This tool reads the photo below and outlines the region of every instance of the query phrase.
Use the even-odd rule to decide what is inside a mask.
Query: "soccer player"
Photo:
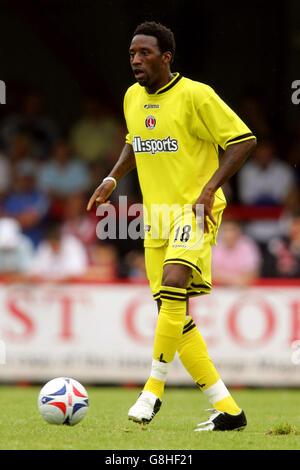
[[[220,377],[208,354],[205,341],[188,313],[188,300],[190,296],[211,293],[211,247],[215,242],[222,215],[226,202],[221,186],[239,169],[256,145],[256,139],[249,129],[209,86],[171,72],[171,66],[175,51],[174,35],[167,27],[155,22],[145,22],[136,28],[129,49],[130,64],[137,82],[127,90],[124,100],[124,112],[128,131],[125,144],[118,161],[110,173],[96,189],[90,199],[87,208],[105,203],[116,186],[119,179],[136,167],[143,197],[145,232],[145,258],[147,274],[153,295],[158,305],[159,313],[156,327],[150,376],[136,402],[130,409],[128,415],[132,421],[149,423],[160,408],[169,367],[177,351],[182,363],[195,382],[213,405],[214,411],[208,420],[198,425],[194,431],[243,429],[247,423],[244,411],[238,406]],[[166,219],[164,209],[174,205],[180,208],[191,207],[189,223],[184,225],[182,216],[175,210],[168,229],[163,225]],[[204,228],[201,238],[196,210],[198,206],[203,208]],[[219,164],[218,145],[225,151]],[[157,206],[162,208],[161,219],[157,215]]]

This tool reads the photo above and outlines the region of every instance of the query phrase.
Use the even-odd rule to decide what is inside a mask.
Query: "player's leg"
[[[161,407],[161,398],[163,390],[161,376],[157,377],[154,373],[153,382],[153,391],[142,391],[139,396],[137,402],[129,409],[128,418],[138,422],[149,422]],[[153,247],[145,246],[145,263],[147,275],[154,300],[160,299],[160,289],[162,278],[164,256],[165,257],[166,246],[162,245],[162,246]]]
[[[177,350],[182,334],[186,313],[186,291],[185,287],[190,276],[191,268],[183,265],[172,264],[165,267],[163,272],[162,283],[160,290],[160,295],[161,305],[158,317],[155,334],[151,372],[149,377],[137,401],[130,409],[128,415],[130,419],[139,422],[150,422],[160,407],[164,389],[165,382],[167,378],[169,367],[173,360]]]
[[[209,420],[199,424],[195,431],[222,430],[227,430],[240,429],[246,426],[247,422],[244,412],[237,404],[221,378],[208,354],[206,344],[201,334],[197,328],[193,328],[182,336],[182,340],[178,349],[179,357],[182,363],[200,389],[206,396],[216,411],[212,415]]]
[[[181,340],[186,314],[186,286],[190,276],[191,268],[178,264],[166,265],[163,271],[162,285],[160,291],[160,308],[156,328],[153,351],[152,368],[150,376],[145,385],[144,390],[150,391],[161,399],[164,391],[164,386],[167,376],[169,367],[175,356],[179,343]]]
[[[207,397],[213,406],[218,412],[228,414],[230,420],[234,415],[232,427],[240,427],[245,424],[244,416],[242,411],[236,403],[218,373],[208,353],[206,343],[191,317],[187,316],[183,330],[181,340],[178,345],[178,351],[179,357],[182,363],[195,382]],[[194,242],[190,239],[185,241],[185,247],[181,247],[177,244],[168,246],[164,266],[168,263],[173,263],[174,259],[188,266],[192,266],[192,275],[187,286],[187,290],[188,296],[206,294],[211,291],[211,258],[212,246],[215,242],[216,234],[216,229],[210,226],[210,231],[201,238],[196,236]],[[214,216],[220,225],[220,217],[216,214]],[[225,424],[230,429],[230,425],[226,420]],[[195,230],[197,236],[197,226]]]
[[[182,335],[181,340],[178,346],[178,352],[179,358],[187,371],[191,376],[199,388],[207,397],[216,410],[234,414],[238,414],[241,410],[236,403],[225,386],[208,353],[206,342],[190,316],[187,316],[187,322]]]

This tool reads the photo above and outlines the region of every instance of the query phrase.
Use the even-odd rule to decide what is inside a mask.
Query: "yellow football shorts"
[[[147,275],[154,300],[159,300],[163,273],[163,269],[166,264],[182,264],[192,268],[191,275],[187,287],[187,292],[188,296],[193,296],[205,294],[209,294],[212,288],[211,269],[211,261],[212,245],[216,244],[216,239],[222,216],[223,210],[213,211],[213,213],[218,226],[214,226],[208,219],[209,229],[209,233],[205,233],[197,226],[196,217],[192,216],[190,224],[183,224],[179,219],[173,223],[170,228],[169,237],[162,246],[152,246],[148,243],[145,244],[145,262]]]

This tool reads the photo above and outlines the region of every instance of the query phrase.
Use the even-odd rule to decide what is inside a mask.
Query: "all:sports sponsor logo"
[[[133,139],[133,147],[134,153],[150,153],[154,155],[159,152],[178,152],[178,143],[177,139],[173,139],[169,136],[164,139],[147,139],[143,140],[140,136],[135,136]]]

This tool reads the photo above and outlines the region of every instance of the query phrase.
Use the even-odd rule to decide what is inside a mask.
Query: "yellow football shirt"
[[[144,87],[136,83],[127,90],[124,99],[124,113],[128,131],[126,142],[132,145],[134,150],[139,181],[143,198],[145,227],[149,232],[145,234],[145,246],[157,246],[165,241],[164,231],[160,232],[159,239],[152,239],[154,214],[158,210],[164,219],[164,210],[158,209],[162,205],[178,205],[182,207],[187,204],[194,204],[202,190],[219,166],[218,153],[218,145],[224,149],[231,144],[255,138],[251,131],[229,106],[207,85],[184,77],[177,73],[170,82],[153,94],[149,94]],[[227,205],[222,189],[216,191],[215,205],[222,209]]]

